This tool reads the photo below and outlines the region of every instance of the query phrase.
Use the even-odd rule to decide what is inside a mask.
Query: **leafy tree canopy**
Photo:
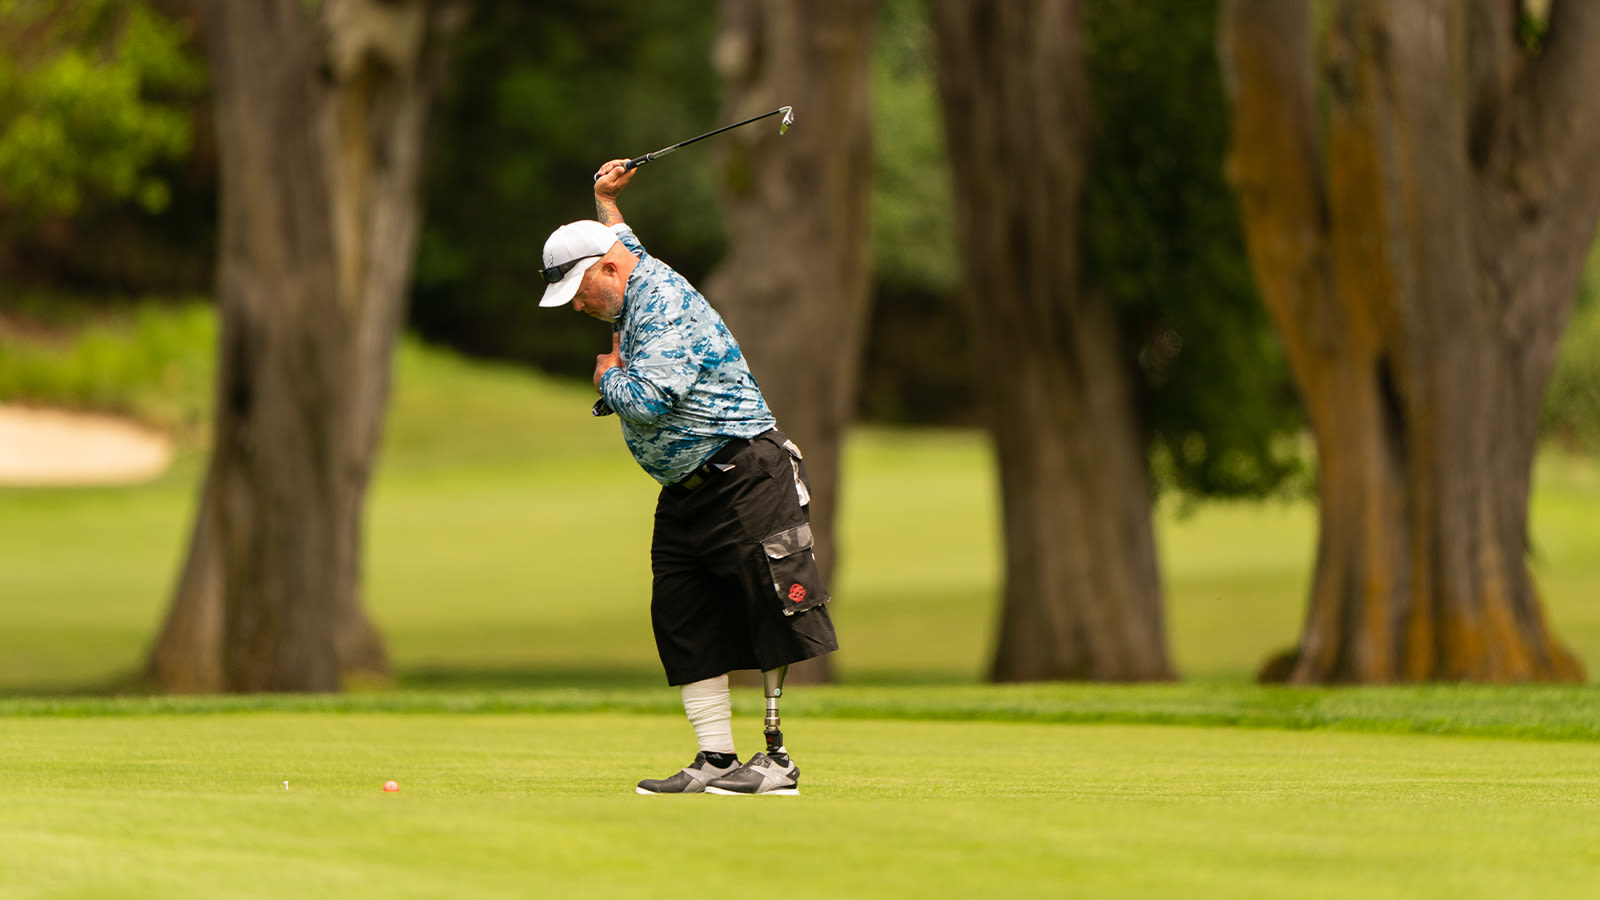
[[[150,171],[152,164],[185,156],[191,143],[191,116],[187,104],[204,85],[204,68],[191,51],[182,27],[153,13],[144,2],[107,0],[0,0],[0,206],[25,219],[76,213],[87,206],[129,200],[154,213],[170,203],[169,185]]]
[[[602,348],[604,326],[566,310],[538,309],[542,245],[552,229],[566,222],[594,216],[591,174],[606,159],[640,156],[716,127],[722,94],[709,54],[717,22],[714,5],[590,0],[559,5],[482,0],[455,48],[450,80],[436,112],[433,156],[426,193],[427,215],[417,268],[411,320],[424,335],[476,353],[511,358],[565,372],[580,372]],[[650,164],[628,190],[624,212],[648,248],[691,278],[701,278],[720,255],[723,239],[715,181],[717,147],[709,141]]]
[[[428,219],[419,261],[412,320],[425,335],[479,353],[514,358],[556,371],[584,371],[596,350],[596,324],[584,318],[536,308],[540,251],[547,233],[562,222],[593,216],[590,174],[605,158],[641,155],[726,124],[721,82],[713,65],[718,26],[716,7],[708,4],[641,4],[612,0],[585,0],[557,7],[496,0],[482,0],[456,49],[450,86],[440,103],[428,194]],[[915,294],[906,318],[955,315],[948,298],[957,279],[949,191],[929,59],[928,35],[920,0],[888,0],[883,6],[873,70],[874,118],[873,259],[879,293]],[[699,284],[723,254],[724,239],[719,192],[721,138],[714,138],[652,163],[630,187],[624,211],[649,249]],[[828,129],[828,110],[796,108],[796,129]]]
[[[472,353],[510,358],[560,373],[584,373],[606,340],[601,326],[582,316],[537,307],[541,243],[555,225],[593,215],[590,174],[605,158],[639,155],[724,124],[721,83],[713,65],[718,25],[715,5],[582,0],[558,6],[498,0],[478,0],[455,49],[435,119],[411,321],[424,336]],[[1083,249],[1089,283],[1115,297],[1141,386],[1140,407],[1162,483],[1196,493],[1246,494],[1268,492],[1296,471],[1285,437],[1301,424],[1278,344],[1254,289],[1221,168],[1227,122],[1214,53],[1215,2],[1091,0],[1085,7],[1095,130]],[[148,234],[181,235],[169,250],[194,257],[184,283],[207,283],[214,210],[204,140],[190,144],[205,73],[183,18],[162,19],[157,0],[0,0],[0,205],[16,219],[71,215],[77,237],[69,251],[79,269],[114,271],[122,282],[152,270]],[[932,70],[931,41],[923,0],[882,0],[873,69],[874,155],[872,246],[877,300],[863,380],[862,410],[871,418],[911,422],[970,421],[973,394],[958,289],[949,181]],[[699,282],[722,256],[724,239],[718,180],[723,149],[716,138],[651,164],[630,190],[626,212],[649,248]],[[796,109],[797,128],[828,128],[827,110]],[[166,207],[160,222],[126,211]]]
[[[1142,388],[1140,403],[1161,482],[1198,495],[1260,495],[1296,482],[1302,470],[1292,437],[1304,426],[1281,347],[1254,286],[1232,195],[1222,176],[1228,119],[1215,52],[1217,3],[1169,0],[1135,3],[1093,0],[1087,4],[1088,56],[1096,119],[1090,180],[1085,197],[1085,265],[1093,288],[1108,292],[1118,304],[1130,363],[1138,366]]]

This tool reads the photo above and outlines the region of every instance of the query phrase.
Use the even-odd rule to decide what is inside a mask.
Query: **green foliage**
[[[1542,430],[1545,435],[1559,440],[1570,446],[1592,453],[1600,452],[1600,245],[1597,245],[1585,272],[1571,321],[1561,343],[1557,363],[1546,391],[1542,409]]]
[[[419,249],[411,322],[425,336],[477,354],[534,362],[565,373],[585,372],[608,339],[605,326],[566,310],[539,309],[541,249],[551,230],[568,221],[593,217],[592,174],[607,159],[640,156],[720,125],[720,86],[709,59],[717,12],[713,5],[592,0],[560,5],[484,0],[453,49],[451,77],[436,109],[436,143],[426,189],[427,221]],[[648,249],[694,280],[701,279],[722,252],[722,233],[714,179],[719,150],[711,140],[642,168],[623,199],[624,213]]]
[[[965,310],[959,304],[960,259],[954,232],[952,185],[944,145],[933,60],[933,39],[924,0],[885,0],[880,6],[872,68],[874,167],[870,203],[874,296],[861,375],[859,413],[866,420],[889,423],[965,423],[975,418],[976,404]]]
[[[148,303],[122,311],[97,315],[90,323],[75,325],[65,336],[40,339],[0,329],[0,403],[20,403],[120,413],[160,428],[191,436],[207,421],[214,368],[216,329],[214,309],[192,299],[176,306]],[[34,304],[51,304],[51,299],[34,300]]]
[[[871,203],[874,277],[895,292],[917,291],[948,294],[957,288],[960,273],[954,233],[952,188],[940,125],[940,112],[932,64],[932,35],[922,0],[885,0],[881,11],[872,69],[874,174]]]
[[[0,126],[0,201],[14,213],[30,218],[72,214],[89,205],[131,200],[152,213],[165,208],[171,198],[168,183],[150,171],[155,164],[184,156],[191,146],[189,103],[203,86],[204,73],[181,29],[157,16],[143,2],[7,0],[0,4]]]
[[[1085,265],[1091,289],[1107,292],[1119,306],[1130,365],[1137,365],[1141,388],[1138,400],[1159,475],[1165,484],[1199,495],[1259,496],[1293,484],[1302,470],[1292,437],[1304,424],[1281,349],[1254,288],[1231,192],[1222,177],[1228,115],[1214,49],[1218,3],[1181,0],[1141,3],[1095,0],[1087,4],[1088,62],[1096,115],[1091,176],[1084,205]]]
[[[1527,2],[1518,4],[1517,10],[1516,33],[1517,42],[1526,50],[1535,53],[1541,52],[1547,39],[1549,29],[1548,10],[1548,3]]]

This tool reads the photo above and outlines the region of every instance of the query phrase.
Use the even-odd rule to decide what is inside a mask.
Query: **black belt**
[[[692,491],[701,486],[709,476],[720,471],[716,468],[717,464],[729,461],[741,451],[750,445],[750,440],[743,438],[732,438],[704,463],[684,478],[669,486],[685,491]]]

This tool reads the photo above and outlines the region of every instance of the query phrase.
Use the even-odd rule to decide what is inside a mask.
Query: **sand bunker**
[[[133,483],[154,478],[167,469],[172,453],[171,443],[163,434],[108,416],[0,405],[0,485],[72,485]]]

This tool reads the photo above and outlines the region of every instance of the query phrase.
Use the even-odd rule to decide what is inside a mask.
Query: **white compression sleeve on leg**
[[[686,713],[696,735],[700,751],[712,753],[734,753],[734,746],[731,725],[731,699],[728,674],[683,685],[681,691]]]

